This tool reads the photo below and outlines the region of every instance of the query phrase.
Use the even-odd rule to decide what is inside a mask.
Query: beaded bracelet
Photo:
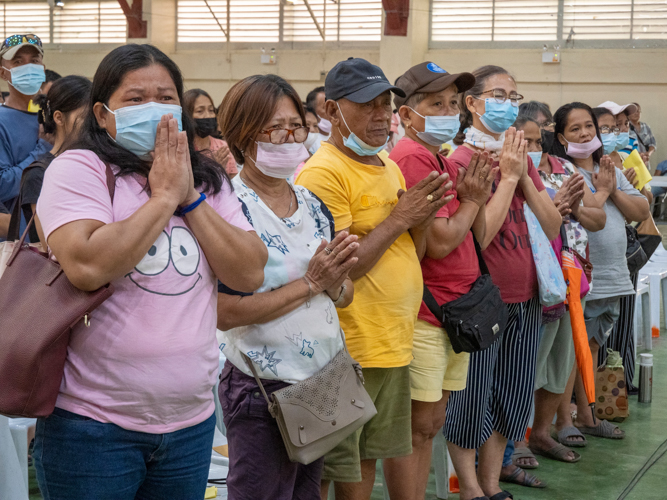
[[[173,214],[178,217],[182,217],[195,209],[206,199],[206,194],[202,192],[197,200],[191,204],[181,208],[178,208]]]

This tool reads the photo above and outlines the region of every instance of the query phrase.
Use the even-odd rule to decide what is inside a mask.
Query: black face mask
[[[217,133],[217,128],[218,126],[216,118],[200,118],[195,120],[195,132],[200,138],[204,138],[213,135]]]
[[[542,130],[541,134],[542,136],[542,148],[543,152],[548,154],[551,150],[551,148],[555,139],[555,133],[550,131]]]

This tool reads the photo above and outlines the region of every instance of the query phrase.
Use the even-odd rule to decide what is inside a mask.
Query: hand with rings
[[[494,168],[487,152],[480,153],[475,153],[472,157],[467,168],[459,168],[456,185],[457,196],[460,202],[472,202],[476,204],[480,207],[486,203],[489,197],[493,181],[496,177],[498,171],[498,167]]]
[[[311,259],[305,277],[310,284],[313,295],[316,295],[330,288],[340,281],[344,281],[352,267],[357,263],[358,259],[355,254],[359,246],[357,235],[349,235],[348,231],[340,231],[330,243],[324,239]]]
[[[447,173],[439,174],[434,171],[426,177],[406,191],[399,189],[398,196],[398,202],[392,211],[390,217],[399,222],[405,230],[418,226],[426,221],[443,206],[453,199],[453,195],[444,196],[447,191],[451,190],[452,184]]]

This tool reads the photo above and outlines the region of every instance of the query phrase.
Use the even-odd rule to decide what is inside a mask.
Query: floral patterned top
[[[538,170],[540,176],[551,199],[553,199],[565,180],[576,171],[574,165],[565,159],[549,156],[548,159],[552,169],[552,173],[548,174],[542,170]],[[588,236],[586,231],[578,221],[570,218],[565,224],[569,247],[579,253],[582,257],[586,258],[586,251],[588,244]]]

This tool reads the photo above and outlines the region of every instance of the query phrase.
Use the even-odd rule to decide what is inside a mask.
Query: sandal
[[[584,436],[580,431],[580,430],[573,426],[568,426],[555,433],[553,437],[561,444],[570,447],[586,447],[588,443]],[[581,437],[584,441],[574,440],[571,438]]]
[[[614,439],[623,439],[625,436],[625,432],[618,427],[605,420],[597,419],[599,423],[594,427],[585,426],[577,427],[584,434],[590,435],[603,438]],[[617,428],[620,432],[618,433],[614,432]]]
[[[521,459],[532,459],[537,461],[534,455],[529,448],[525,447],[517,447],[512,455],[512,464],[523,469],[537,469],[540,465],[521,465],[517,462]]]
[[[545,483],[535,476],[525,471],[521,468],[517,467],[514,472],[506,476],[501,476],[499,481],[535,488],[546,488],[547,486]],[[518,479],[522,472],[524,475],[522,479]],[[489,498],[492,500],[501,493]],[[506,497],[498,497],[501,498],[508,498]]]
[[[511,499],[513,500],[513,495],[509,492],[505,490],[490,497],[489,496],[489,500],[502,500]]]
[[[559,444],[548,450],[543,450],[536,448],[531,448],[534,454],[555,460],[567,463],[576,463],[581,459],[581,455],[561,444]],[[573,453],[575,458],[571,460],[567,457],[569,453]]]

